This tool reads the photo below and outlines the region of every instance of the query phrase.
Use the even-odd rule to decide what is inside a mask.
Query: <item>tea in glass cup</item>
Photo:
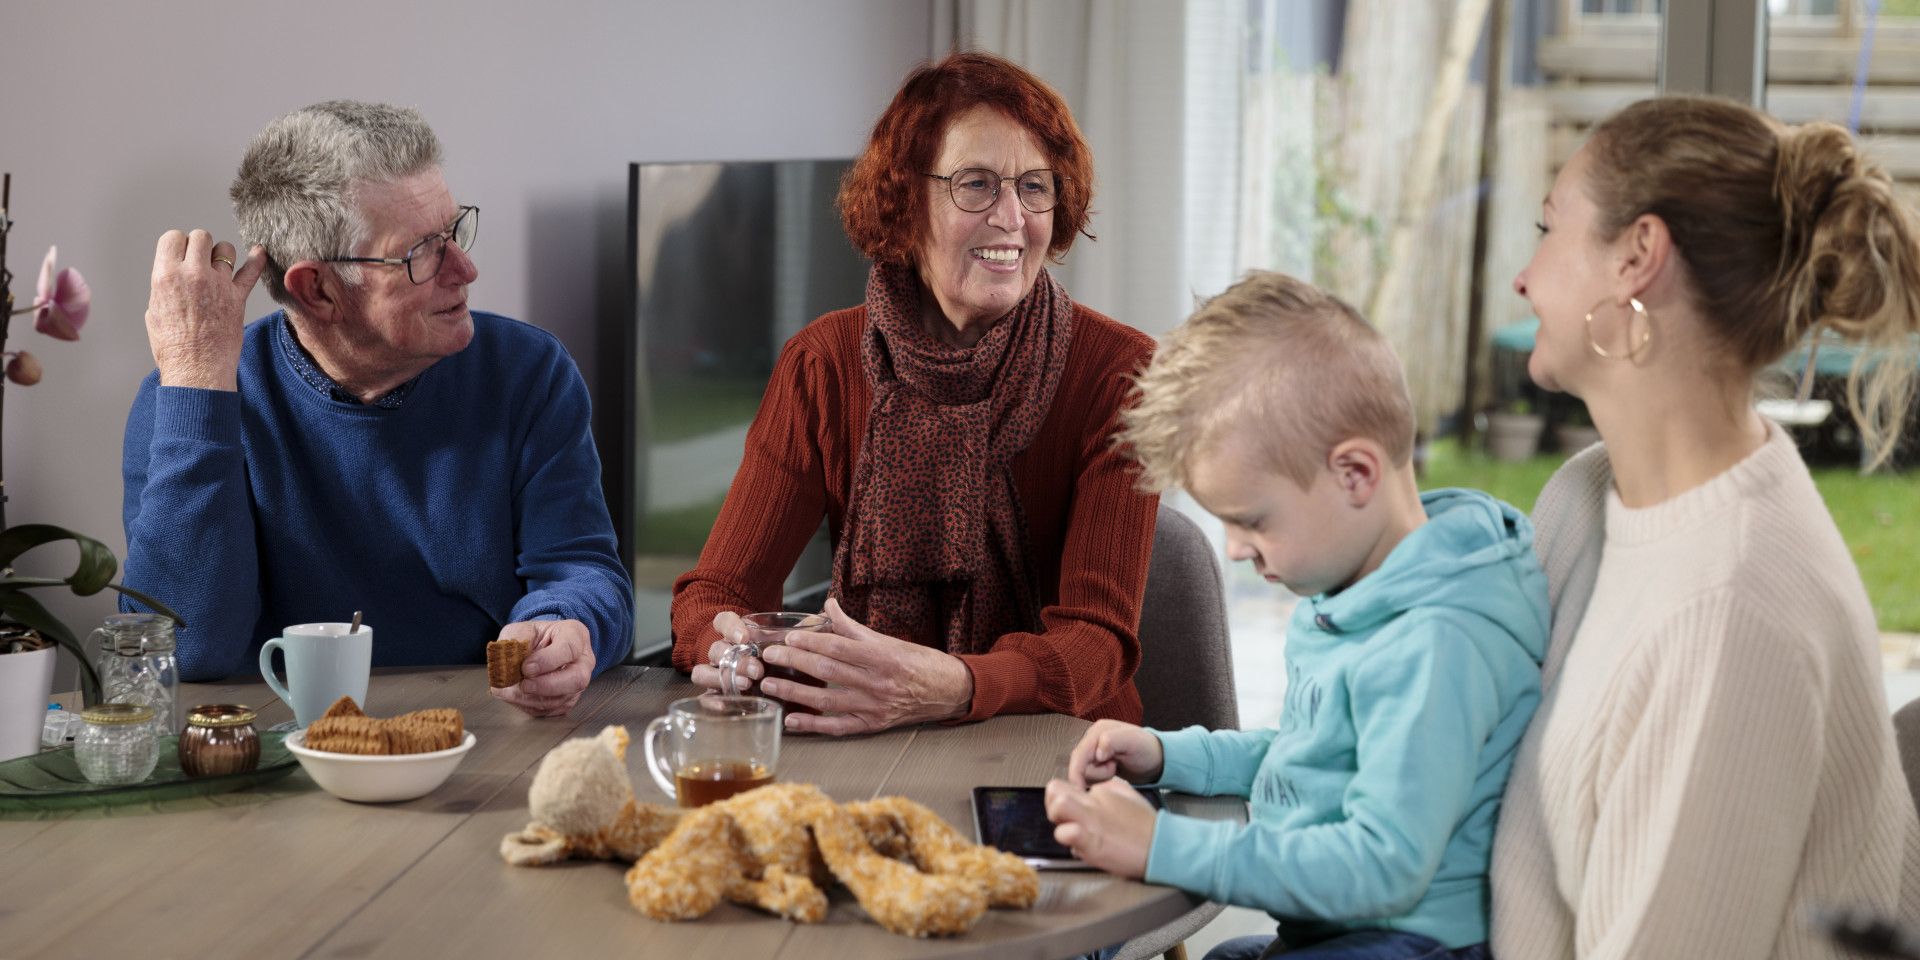
[[[794,632],[832,632],[831,620],[824,615],[795,612],[762,612],[741,616],[746,640],[730,646],[717,662],[721,677],[723,693],[731,696],[746,695],[753,686],[753,682],[738,675],[742,657],[760,658],[764,677],[777,678],[808,686],[821,687],[825,685],[822,680],[786,667],[777,666],[766,661],[762,653],[769,647],[785,643],[787,635]],[[781,699],[772,697],[791,713],[818,713],[813,708]]]
[[[702,806],[773,782],[773,773],[770,767],[759,762],[742,760],[697,761],[675,771],[675,799],[681,807],[693,807]]]
[[[685,808],[705,805],[772,782],[777,768],[783,713],[781,707],[769,698],[732,696],[711,693],[672,702],[666,714],[649,722],[642,740],[648,769],[661,790]]]

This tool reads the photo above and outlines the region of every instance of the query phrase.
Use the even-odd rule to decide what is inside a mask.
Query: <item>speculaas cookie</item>
[[[517,639],[500,639],[488,643],[486,650],[489,685],[494,688],[502,688],[517,685],[522,679],[522,665],[531,650],[528,641]]]

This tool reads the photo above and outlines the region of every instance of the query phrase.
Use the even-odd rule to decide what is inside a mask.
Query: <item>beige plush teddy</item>
[[[532,823],[502,840],[501,855],[512,865],[543,865],[575,857],[636,861],[625,877],[631,904],[656,921],[704,917],[722,898],[802,922],[821,922],[828,910],[824,887],[833,879],[847,887],[872,919],[894,933],[917,937],[965,933],[989,906],[1026,908],[1038,898],[1038,875],[1017,857],[969,842],[927,808],[897,796],[840,805],[810,784],[772,784],[691,811],[636,803],[624,764],[629,738],[624,727],[610,726],[595,737],[570,740],[554,748],[543,761],[528,795]]]

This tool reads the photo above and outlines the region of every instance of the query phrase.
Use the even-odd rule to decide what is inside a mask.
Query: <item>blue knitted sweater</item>
[[[375,629],[375,666],[482,662],[486,645],[506,622],[576,618],[588,625],[599,671],[623,659],[631,643],[632,595],[603,497],[585,382],[557,339],[537,327],[476,311],[474,341],[377,404],[355,404],[330,387],[287,332],[284,311],[247,325],[235,392],[159,386],[157,371],[142,381],[125,433],[123,510],[128,546],[124,582],[172,606],[189,625],[177,635],[181,678],[206,680],[255,671],[259,646],[291,623],[346,620],[357,609]]]

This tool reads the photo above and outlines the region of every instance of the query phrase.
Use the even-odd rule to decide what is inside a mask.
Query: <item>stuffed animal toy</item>
[[[1038,874],[1016,856],[969,842],[930,809],[896,796],[840,805],[810,784],[771,784],[691,811],[636,802],[626,770],[625,752],[630,740],[624,727],[610,726],[595,737],[570,740],[554,748],[543,760],[529,792],[530,824],[502,839],[502,858],[514,865],[546,865],[573,858],[633,861],[625,879],[631,904],[653,920],[688,920],[706,915],[721,899],[752,906],[798,922],[819,923],[827,913],[826,885],[835,880],[848,889],[873,920],[894,933],[917,937],[965,933],[989,907],[1026,908],[1038,898]]]

